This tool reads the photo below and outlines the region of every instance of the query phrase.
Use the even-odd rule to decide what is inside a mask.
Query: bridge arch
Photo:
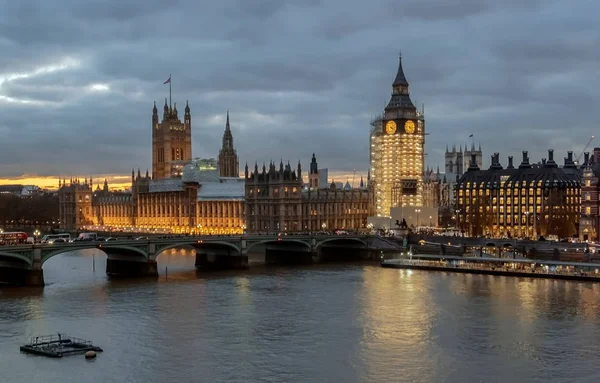
[[[300,244],[304,246],[310,251],[312,250],[312,246],[309,242],[297,239],[282,239],[280,240],[273,238],[269,239],[267,239],[256,242],[254,242],[250,244],[246,247],[245,252],[247,252],[252,248],[259,245],[263,244],[267,244],[274,243],[272,244],[292,243],[296,243]]]
[[[368,247],[368,244],[363,240],[359,238],[351,237],[344,237],[342,236],[338,238],[332,238],[326,239],[317,243],[315,249],[319,248],[323,245],[327,243],[334,242],[357,242],[361,244],[365,247]]]
[[[69,247],[62,248],[43,254],[41,258],[41,265],[42,265],[51,258],[57,255],[69,252],[82,250],[89,249],[95,249],[99,250],[109,256],[110,250],[114,250],[117,252],[123,252],[134,253],[146,259],[148,258],[147,253],[142,250],[135,247],[127,246],[117,246],[113,245],[109,246],[103,245],[97,245],[93,246]]]
[[[200,242],[196,241],[183,242],[170,244],[166,245],[163,247],[157,247],[155,254],[153,257],[155,259],[161,254],[167,250],[179,247],[188,246],[192,247],[196,249],[201,248],[207,245],[217,245],[227,247],[232,249],[239,253],[240,253],[240,248],[237,246],[231,243],[223,241],[204,241]]]
[[[33,265],[33,261],[30,257],[20,253],[16,253],[4,252],[0,251],[0,258],[4,258],[10,261],[11,260],[18,260],[24,262],[27,266],[31,267]]]

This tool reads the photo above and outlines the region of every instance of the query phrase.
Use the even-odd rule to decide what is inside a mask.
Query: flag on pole
[[[171,76],[169,76],[169,78],[162,84],[166,84],[171,83]]]
[[[469,138],[473,137],[473,134],[472,134],[468,136],[470,137]],[[170,81],[170,77],[169,80],[167,81]]]

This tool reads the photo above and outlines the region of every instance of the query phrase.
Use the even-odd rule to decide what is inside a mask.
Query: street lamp
[[[327,226],[327,225],[324,221],[321,226],[323,231],[325,231],[325,230]]]
[[[369,231],[370,232],[372,231],[374,226],[373,223],[369,223],[368,225],[367,223],[367,228]]]
[[[241,225],[242,233],[243,234],[244,234],[246,229],[246,225],[244,224]]]
[[[429,226],[432,227],[432,216],[429,216]]]
[[[37,237],[39,237],[41,233],[40,232],[38,229],[36,229],[33,234],[34,236],[34,241],[37,242]]]
[[[415,209],[416,215],[416,225],[418,228],[419,224],[419,214],[421,210],[419,209]]]

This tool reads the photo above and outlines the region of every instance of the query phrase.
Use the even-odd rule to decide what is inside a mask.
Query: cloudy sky
[[[388,103],[400,50],[414,103],[425,103],[428,165],[442,164],[446,144],[467,142],[470,133],[483,145],[485,165],[493,151],[501,152],[502,159],[528,149],[533,161],[545,155],[546,148],[554,148],[560,160],[568,149],[579,153],[600,124],[600,25],[600,2],[593,0],[373,0],[230,0],[210,1],[188,0],[0,0],[0,178],[13,179],[24,176],[127,175],[133,167],[151,167],[151,112],[154,99],[160,105],[168,95],[168,85],[161,84],[172,74],[173,100],[182,106],[188,99],[192,110],[194,157],[215,157],[220,146],[226,109],[230,109],[232,129],[241,164],[286,159],[307,165],[313,151],[322,166],[341,173],[365,173],[368,166],[368,121]]]

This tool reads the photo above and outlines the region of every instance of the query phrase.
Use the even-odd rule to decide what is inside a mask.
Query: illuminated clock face
[[[393,134],[396,132],[397,126],[395,122],[396,121],[388,121],[385,126],[385,130],[387,134]]]
[[[415,123],[411,120],[407,120],[405,123],[404,128],[406,133],[411,134],[413,134],[415,131]]]

